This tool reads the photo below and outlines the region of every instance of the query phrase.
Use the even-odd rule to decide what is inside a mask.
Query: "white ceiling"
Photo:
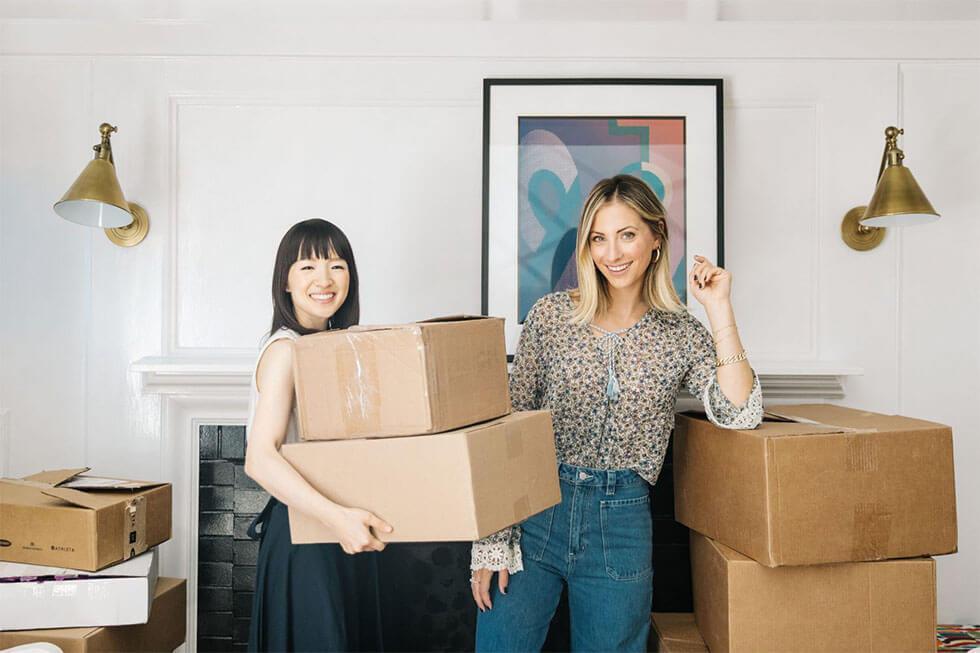
[[[980,20],[980,0],[572,0],[186,0],[159,1],[133,0],[0,0],[0,19],[65,19],[179,21],[327,20],[468,21],[598,21],[602,22],[669,21],[972,21]]]

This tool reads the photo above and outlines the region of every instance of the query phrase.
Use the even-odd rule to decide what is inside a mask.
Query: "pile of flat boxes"
[[[45,642],[70,652],[101,651],[159,652],[172,651],[185,642],[186,620],[186,583],[184,579],[160,577],[157,546],[171,538],[172,493],[170,484],[101,477],[86,474],[87,468],[45,471],[18,479],[0,479],[0,649]]]
[[[951,428],[932,422],[829,405],[792,405],[773,408],[758,429],[745,431],[718,429],[700,414],[678,414],[674,446],[675,511],[677,520],[690,528],[694,614],[653,614],[652,650],[675,652],[900,651],[935,651],[936,612],[935,562],[930,556],[956,552],[957,540]]]

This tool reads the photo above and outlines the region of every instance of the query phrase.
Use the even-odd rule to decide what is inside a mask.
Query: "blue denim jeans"
[[[506,595],[500,595],[495,578],[491,586],[492,610],[478,613],[476,651],[481,652],[541,651],[564,584],[568,585],[572,651],[646,651],[652,596],[652,526],[648,483],[631,470],[600,470],[561,464],[559,470],[562,503],[527,519],[522,525],[521,543],[524,571],[511,575]]]

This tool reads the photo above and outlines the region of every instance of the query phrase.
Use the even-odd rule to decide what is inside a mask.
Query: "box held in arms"
[[[369,510],[393,526],[392,534],[378,534],[383,541],[472,541],[509,526],[560,502],[560,497],[551,413],[546,411],[515,412],[504,417],[444,433],[408,437],[296,443],[282,446],[282,455],[318,490],[338,504]],[[290,506],[289,517],[293,544],[337,541],[336,536],[325,524]]]
[[[391,326],[357,326],[341,331],[330,331],[301,337],[295,343],[294,370],[299,434],[303,440],[326,440],[368,437],[374,438],[442,432],[499,417],[510,411],[503,319],[452,317],[423,322]]]

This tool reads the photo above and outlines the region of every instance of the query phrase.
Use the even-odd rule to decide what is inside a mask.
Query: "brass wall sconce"
[[[897,145],[897,137],[905,131],[889,125],[885,131],[886,142],[881,161],[876,188],[869,204],[853,208],[846,214],[841,224],[841,237],[848,246],[859,251],[871,250],[882,242],[887,227],[918,225],[938,220],[940,216],[932,206],[908,169],[903,165],[904,153]]]
[[[96,154],[65,194],[53,207],[55,212],[64,219],[81,225],[103,228],[109,240],[119,246],[130,247],[140,243],[147,234],[149,226],[148,216],[144,209],[137,204],[126,201],[116,176],[110,141],[110,134],[117,131],[116,127],[104,122],[100,125],[101,143],[92,147]]]

